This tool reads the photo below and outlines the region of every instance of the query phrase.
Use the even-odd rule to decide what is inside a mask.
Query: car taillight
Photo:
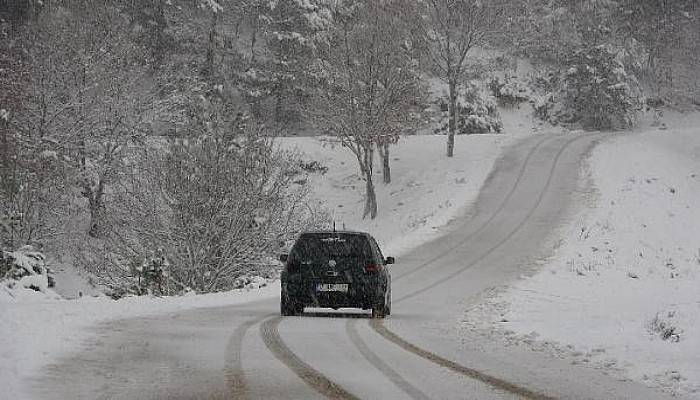
[[[366,266],[365,270],[367,273],[371,273],[380,271],[382,269],[382,265],[380,264],[370,264]]]

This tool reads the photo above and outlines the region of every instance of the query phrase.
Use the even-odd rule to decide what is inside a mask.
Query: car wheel
[[[286,296],[282,295],[280,303],[280,307],[281,315],[284,316],[292,316],[296,315],[298,308],[298,306],[294,304],[294,302]]]
[[[375,304],[372,308],[372,318],[384,318],[386,314],[386,299],[384,296],[381,301],[377,304]]]
[[[385,302],[384,314],[387,316],[391,315],[391,291],[389,288],[388,293]]]

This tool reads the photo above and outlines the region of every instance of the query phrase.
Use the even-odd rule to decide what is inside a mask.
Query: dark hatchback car
[[[281,254],[280,259],[285,265],[281,278],[281,314],[287,316],[302,313],[305,307],[340,308],[360,308],[364,310],[372,309],[372,318],[382,318],[391,313],[391,278],[386,265],[395,263],[393,257],[384,258],[374,238],[367,233],[342,231],[303,232],[296,241],[289,254]]]

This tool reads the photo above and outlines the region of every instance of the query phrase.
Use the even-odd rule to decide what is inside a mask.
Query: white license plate
[[[316,290],[319,292],[347,292],[348,290],[349,285],[347,284],[325,284],[321,283],[316,285]]]

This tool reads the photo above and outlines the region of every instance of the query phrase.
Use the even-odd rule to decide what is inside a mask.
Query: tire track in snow
[[[422,263],[415,268],[400,275],[393,279],[394,282],[412,274],[417,271],[422,269],[428,266],[434,262],[442,258],[448,253],[459,247],[464,243],[480,233],[489,226],[492,221],[501,213],[512,196],[515,192],[519,184],[523,177],[528,164],[531,158],[541,145],[546,141],[553,138],[550,136],[545,136],[542,140],[538,141],[529,151],[523,162],[518,175],[510,190],[496,209],[488,219],[480,225],[477,229],[466,236],[460,241],[447,249],[446,251]],[[491,178],[489,177],[487,181]]]
[[[356,326],[357,319],[348,319],[346,323],[346,332],[354,345],[359,350],[363,357],[375,367],[393,383],[404,392],[412,399],[417,400],[425,400],[430,398],[427,395],[404,379],[392,368],[371,350],[358,334]]]
[[[562,155],[569,145],[575,142],[598,134],[599,133],[590,133],[572,138],[565,142],[563,146],[558,151],[548,172],[547,179],[535,203],[516,227],[512,230],[502,239],[494,245],[490,247],[478,257],[461,268],[445,276],[422,288],[400,297],[393,303],[398,303],[404,300],[418,295],[454,278],[484,259],[506,243],[522,229],[539,207],[551,184],[552,179],[557,166]],[[464,239],[460,244],[454,246],[434,259],[432,262],[443,257],[448,253],[456,249],[468,239]],[[519,177],[513,190],[517,187],[524,173]],[[473,235],[468,236],[473,238]]]
[[[457,373],[485,383],[491,386],[528,399],[535,400],[554,400],[555,398],[534,392],[524,387],[487,374],[472,368],[466,367],[453,361],[446,359],[412,344],[404,340],[394,333],[385,327],[380,319],[374,319],[370,321],[370,325],[374,331],[389,341],[399,346],[405,350],[421,357],[433,363],[451,370]]]
[[[529,399],[538,400],[550,400],[555,398],[530,390],[524,387],[462,365],[437,355],[419,347],[405,340],[384,326],[382,320],[371,320],[369,324],[374,331],[389,341],[412,353],[436,364],[473,379],[479,380],[492,386]],[[487,257],[513,237],[528,221],[539,207],[545,195],[551,184],[555,170],[563,153],[574,142],[600,134],[598,133],[591,133],[575,137],[565,142],[563,146],[558,150],[550,168],[547,179],[534,205],[528,212],[525,217],[508,235],[477,258],[458,270],[420,289],[399,298],[397,302],[416,296],[441,284],[457,276]],[[524,174],[526,167],[526,162],[511,193],[515,190]],[[459,246],[455,246],[448,251],[454,251]],[[438,260],[443,254],[434,259]],[[468,238],[474,236],[469,234]]]
[[[240,399],[244,400],[249,398],[248,390],[245,379],[245,374],[241,358],[243,341],[248,331],[255,325],[275,314],[270,314],[261,317],[246,321],[238,326],[230,337],[226,348],[225,365],[225,375],[228,388],[230,393],[234,399]]]
[[[299,358],[283,341],[279,334],[278,327],[283,319],[280,315],[263,321],[260,327],[260,334],[266,346],[276,358],[284,364],[293,372],[316,391],[330,399],[338,399],[359,400],[359,398],[329,379]]]

